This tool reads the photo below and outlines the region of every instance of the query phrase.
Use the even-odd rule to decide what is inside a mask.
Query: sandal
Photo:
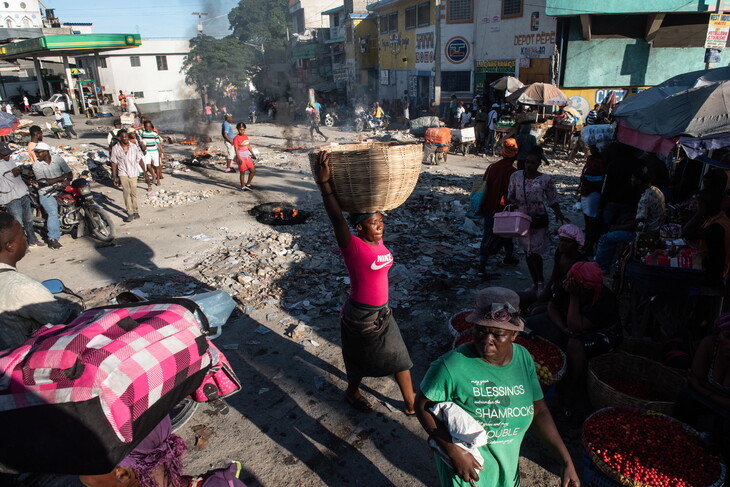
[[[352,407],[361,412],[369,412],[373,410],[374,406],[362,396],[357,398],[353,398],[346,394],[345,395],[345,399]]]

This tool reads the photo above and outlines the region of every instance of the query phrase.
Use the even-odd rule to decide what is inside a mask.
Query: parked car
[[[65,94],[61,94],[57,93],[52,95],[47,101],[40,101],[31,105],[31,110],[37,113],[41,113],[45,116],[52,116],[56,107],[60,108],[63,112],[71,109],[73,105],[69,96]]]

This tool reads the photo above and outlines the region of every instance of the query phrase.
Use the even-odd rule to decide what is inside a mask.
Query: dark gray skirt
[[[413,364],[390,308],[386,305],[380,306],[372,306],[358,303],[348,298],[343,306],[340,316],[342,347],[343,356],[348,377],[380,377],[411,369]]]

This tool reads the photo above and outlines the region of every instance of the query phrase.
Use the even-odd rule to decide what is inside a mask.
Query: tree
[[[245,44],[233,37],[218,39],[203,34],[190,40],[191,48],[183,63],[186,82],[192,85],[196,85],[201,93],[214,98],[220,97],[231,85],[238,87],[244,86],[249,79],[257,70],[257,66],[252,66],[253,58],[252,54]]]
[[[256,44],[264,44],[267,53],[284,52],[287,42],[287,29],[289,25],[288,16],[288,0],[240,0],[239,4],[231,10],[228,16],[231,28],[234,31],[232,35],[241,41]]]

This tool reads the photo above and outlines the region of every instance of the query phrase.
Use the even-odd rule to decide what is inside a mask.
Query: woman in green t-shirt
[[[435,455],[441,486],[519,487],[520,483],[519,454],[521,443],[528,428],[534,423],[540,436],[562,465],[562,487],[579,487],[580,482],[571,458],[557,430],[544,400],[535,371],[534,361],[525,348],[514,343],[517,333],[525,328],[519,316],[519,296],[507,288],[491,287],[477,293],[475,309],[466,319],[474,325],[474,341],[452,350],[433,362],[421,384],[421,390],[416,397],[416,411],[420,422],[428,434],[431,444],[440,448],[448,462],[439,455]],[[477,448],[484,461],[481,465],[471,453],[454,443],[452,433],[430,410],[434,405],[443,402],[453,402],[482,426],[486,434],[486,444]]]

